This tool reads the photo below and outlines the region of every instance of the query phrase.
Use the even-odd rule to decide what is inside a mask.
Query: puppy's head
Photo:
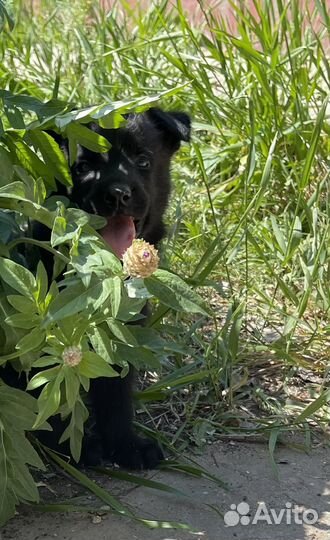
[[[107,217],[107,225],[101,232],[116,254],[120,257],[135,237],[141,237],[153,243],[157,243],[163,234],[162,217],[168,200],[170,189],[169,169],[171,157],[179,147],[182,140],[189,141],[190,135],[190,118],[183,112],[165,112],[157,108],[151,108],[145,113],[128,115],[125,127],[117,129],[103,129],[94,123],[89,127],[110,141],[111,147],[107,153],[95,153],[81,146],[78,149],[77,158],[72,168],[73,187],[70,198],[76,205],[85,211]]]

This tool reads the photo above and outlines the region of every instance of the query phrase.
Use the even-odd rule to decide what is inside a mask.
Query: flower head
[[[132,277],[142,277],[142,278],[150,276],[158,267],[159,261],[158,250],[152,245],[142,239],[135,239],[123,255],[123,266],[126,273]]]
[[[76,366],[81,362],[82,358],[82,352],[80,347],[74,346],[70,346],[65,348],[62,354],[62,357],[64,362],[67,366],[72,367]]]

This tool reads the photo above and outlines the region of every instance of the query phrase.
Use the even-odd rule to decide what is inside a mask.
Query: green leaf
[[[59,441],[60,444],[69,438],[70,444],[70,451],[72,456],[76,462],[79,462],[81,451],[82,441],[84,433],[84,425],[89,415],[88,411],[83,402],[80,398],[79,398],[74,405],[71,416],[70,421],[67,427],[64,431]]]
[[[238,351],[239,339],[241,327],[243,320],[243,315],[244,303],[241,303],[235,310],[232,315],[231,326],[228,337],[228,350],[230,353],[232,361],[235,361],[237,356]]]
[[[76,314],[82,311],[88,311],[89,313],[93,313],[103,305],[111,294],[113,290],[112,281],[113,278],[108,278],[100,282],[98,282],[86,289],[83,293],[78,296],[70,290],[65,290],[58,295],[55,302],[50,306],[48,314],[44,321],[44,327],[54,321],[57,321]],[[68,303],[64,303],[64,299],[69,298]],[[72,301],[70,298],[72,293]]]
[[[20,432],[16,430],[12,439],[12,444],[14,447],[18,456],[20,457],[21,461],[28,464],[41,470],[45,470],[46,468],[42,461],[37,452],[29,441],[26,437],[24,431]],[[9,431],[10,438],[12,435]]]
[[[67,126],[66,131],[68,137],[75,140],[82,146],[94,152],[107,152],[111,147],[110,143],[106,138],[86,127],[78,123],[72,123]]]
[[[327,108],[329,97],[327,97],[324,101],[320,110],[317,116],[314,129],[312,135],[311,142],[307,153],[304,167],[301,179],[300,185],[300,189],[304,189],[307,185],[309,181],[312,167],[317,151],[319,141]]]
[[[36,192],[36,185],[35,180],[32,176],[28,174],[24,168],[18,165],[14,165],[14,169],[15,175],[16,176],[23,182],[27,199],[32,200],[35,202],[37,202],[35,198]]]
[[[47,315],[44,321],[44,327],[55,321],[61,321],[67,317],[74,315],[82,311],[90,310],[91,313],[96,309],[95,304],[100,299],[102,291],[102,283],[97,283],[86,290],[78,296],[74,295],[74,290],[70,290],[70,288],[60,292],[56,298],[55,302],[51,304]],[[74,297],[71,301],[70,297]],[[68,302],[64,301],[68,299]]]
[[[26,298],[26,297],[19,295],[8,295],[7,298],[8,302],[18,311],[25,314],[32,314],[36,313],[37,305],[36,307],[35,299]]]
[[[25,198],[26,194],[25,186],[22,182],[16,181],[17,182],[12,182],[7,184],[0,187],[0,196],[3,197],[10,198],[10,197],[18,199]]]
[[[33,429],[37,429],[51,416],[57,413],[60,404],[61,396],[60,386],[64,375],[62,370],[58,373],[57,377],[48,383],[47,384],[42,391],[38,399],[39,412],[36,420],[33,426]]]
[[[38,502],[39,498],[38,489],[28,468],[22,461],[15,460],[15,473],[16,479],[15,486],[14,490],[15,494],[19,500],[26,501]]]
[[[1,187],[0,188],[0,209],[3,208],[17,212],[42,223],[51,229],[54,218],[54,213],[41,206],[40,204],[33,202],[27,198],[25,186],[22,182],[12,182],[11,184]]]
[[[7,244],[10,239],[14,236],[19,236],[21,233],[20,229],[17,224],[15,218],[15,214],[12,212],[4,212],[0,210],[0,242],[3,244]],[[2,249],[6,250],[6,246],[2,246]],[[1,255],[5,255],[2,252]]]
[[[132,512],[124,507],[121,502],[114,497],[107,491],[101,487],[97,485],[94,481],[90,479],[79,470],[60,458],[57,454],[47,448],[46,451],[55,462],[83,486],[91,491],[112,508],[116,513],[123,515],[133,516]]]
[[[164,304],[177,311],[185,311],[189,313],[201,313],[207,315],[209,314],[209,310],[201,297],[196,293],[178,276],[167,271],[158,269],[152,276],[145,278],[145,285],[149,292],[157,298]]]
[[[130,279],[125,281],[125,286],[129,298],[133,298],[148,299],[152,297],[152,296],[148,291],[145,286],[143,278],[132,278]]]
[[[2,29],[5,20],[7,22],[9,30],[12,31],[14,28],[15,23],[11,16],[9,14],[4,2],[4,0],[1,0],[0,5],[0,32]],[[0,514],[1,516],[1,511]]]
[[[35,327],[31,332],[20,339],[16,346],[20,353],[20,355],[26,354],[26,353],[40,348],[43,343],[45,339],[45,332],[39,327]]]
[[[322,392],[318,398],[317,398],[304,409],[298,416],[295,421],[296,425],[303,422],[310,418],[321,408],[327,403],[330,401],[330,389],[327,389]]]
[[[108,334],[104,329],[99,326],[97,326],[88,332],[88,336],[94,349],[96,353],[104,359],[110,364],[114,363],[112,355],[112,346],[111,341]]]
[[[153,351],[143,347],[130,347],[124,344],[125,343],[113,343],[113,355],[114,363],[119,366],[122,366],[126,373],[127,362],[133,365],[137,370],[142,369],[146,369],[159,370],[160,366],[160,362],[158,358]]]
[[[74,406],[79,396],[80,381],[75,370],[74,370],[68,366],[63,366],[64,374],[65,385],[66,395],[66,401],[69,408],[72,409]]]
[[[10,158],[10,153],[0,146],[0,160],[1,164],[0,179],[0,186],[2,186],[6,185],[10,183],[12,179],[14,170],[13,171],[13,166],[12,162]]]
[[[5,102],[4,106],[4,110],[10,124],[14,129],[20,130],[24,130],[25,129],[25,125],[23,116],[19,109],[12,104],[8,104]]]
[[[167,529],[172,528],[191,531],[193,530],[186,524],[168,521],[147,520],[137,517],[130,509],[123,506],[121,502],[114,497],[107,491],[101,487],[76,468],[71,465],[62,459],[55,453],[48,449],[45,450],[51,457],[55,463],[59,465],[78,482],[111,507],[112,511],[118,515],[130,517],[140,523],[153,529],[158,528],[162,528]]]
[[[34,328],[40,324],[41,320],[40,316],[35,314],[17,313],[6,318],[5,320],[6,324],[7,324],[14,327],[25,329],[30,329]]]
[[[80,228],[76,222],[68,223],[65,217],[61,216],[57,216],[54,221],[51,237],[51,246],[54,247],[70,240],[76,237],[80,230]],[[88,218],[84,215],[82,215],[82,219],[86,222],[88,222]]]
[[[8,494],[8,480],[7,459],[5,443],[4,438],[5,435],[3,426],[0,418],[0,476],[1,480],[0,485],[0,523],[4,522],[4,520],[8,519],[14,514],[15,510],[15,506],[13,503],[9,505],[7,500]]]
[[[40,358],[39,358],[33,362],[33,367],[35,368],[39,367],[43,368],[51,366],[55,364],[59,364],[59,358],[55,356],[47,356],[47,355]]]
[[[287,247],[285,238],[277,223],[275,216],[271,215],[270,217],[273,231],[278,244],[280,250],[283,255],[286,253]]]
[[[122,323],[117,321],[113,319],[108,319],[107,324],[110,330],[115,337],[120,341],[124,343],[128,346],[134,347],[138,345],[134,335],[130,332],[129,328]]]
[[[37,410],[36,403],[36,399],[32,396],[21,390],[0,383],[0,399],[2,403],[1,410],[3,410],[3,403],[6,401],[9,407],[11,408],[11,403],[15,402],[26,409],[34,412]],[[30,426],[26,426],[28,430]]]
[[[118,314],[120,306],[122,293],[122,280],[118,277],[120,276],[116,276],[106,281],[105,286],[109,292],[110,301],[111,305],[111,313],[113,318],[116,318]]]
[[[125,471],[116,470],[112,468],[97,466],[92,469],[113,478],[116,478],[120,480],[132,483],[132,484],[147,487],[151,489],[155,489],[164,492],[170,493],[173,495],[181,497],[192,497],[192,493],[186,493],[178,489],[158,481],[151,480],[151,479],[134,475]]]
[[[51,303],[54,302],[59,293],[57,284],[54,280],[51,284],[49,289],[45,298],[45,307],[48,308]]]
[[[37,296],[39,303],[43,302],[45,300],[48,290],[48,278],[46,270],[44,264],[40,260],[37,266],[36,278],[37,292]]]
[[[80,374],[88,378],[107,377],[115,377],[119,374],[99,355],[92,351],[87,351],[83,353],[83,358],[78,366],[79,374]]]
[[[58,364],[56,367],[41,371],[32,377],[32,378],[29,382],[27,388],[27,390],[34,390],[39,387],[44,385],[49,382],[54,380],[58,375],[60,371],[60,367]]]
[[[212,481],[218,486],[226,490],[229,489],[227,484],[222,480],[194,461],[193,459],[189,458],[189,461],[195,465],[191,465],[184,462],[174,461],[164,461],[160,464],[159,468],[162,470],[174,471],[178,471],[192,476],[196,478],[205,478]]]
[[[24,392],[0,383],[0,488],[0,527],[12,515],[18,502],[33,501],[37,502],[39,497],[36,485],[28,469],[27,464],[44,470],[44,465],[35,451],[25,436],[25,431],[30,430],[36,418],[37,402],[33,397]]]
[[[11,518],[15,515],[15,505],[19,503],[13,492],[6,491],[6,484],[3,476],[0,477],[4,480],[2,482],[2,486],[6,492],[3,498],[0,491],[0,528]],[[2,476],[3,472],[1,466],[1,461],[0,463],[0,473]],[[0,453],[1,451],[1,440],[0,442]]]
[[[144,396],[157,391],[168,392],[181,387],[186,387],[190,384],[197,384],[202,381],[207,381],[210,377],[210,370],[199,370],[187,375],[178,376],[175,372],[167,377],[165,377],[158,382],[153,384],[141,393],[143,401],[144,400]]]
[[[16,430],[23,430],[28,428],[31,429],[35,418],[35,412],[28,409],[25,409],[21,401],[13,400],[10,407],[8,403],[3,403],[3,400],[1,400],[2,404],[2,415],[4,415],[6,420],[14,426]]]
[[[16,155],[20,165],[34,177],[34,178],[39,177],[43,178],[44,180],[50,187],[55,188],[54,176],[51,170],[31,149],[25,141],[16,133],[11,133],[10,138],[8,135],[8,144],[10,144],[10,148]]]
[[[49,100],[48,102],[43,102],[36,98],[30,95],[26,94],[14,94],[8,90],[0,89],[0,97],[5,99],[6,102],[22,109],[25,111],[32,111],[36,113],[39,117],[44,118],[48,118],[52,117],[57,114],[59,114],[68,108],[67,103],[61,101],[56,99]]]
[[[43,157],[45,163],[49,168],[57,179],[63,184],[67,186],[72,186],[72,181],[68,163],[63,152],[53,138],[46,132],[39,130],[31,130],[29,133],[29,137],[32,141],[34,145],[38,147]]]
[[[36,293],[37,288],[35,279],[32,273],[22,266],[8,259],[0,258],[0,274],[3,280],[11,287],[26,297],[33,298],[35,291]]]
[[[142,319],[146,318],[141,315],[141,309],[145,306],[146,302],[146,298],[130,298],[127,293],[126,287],[122,287],[122,294],[121,301],[118,313],[116,319],[125,322],[129,321],[137,316]]]

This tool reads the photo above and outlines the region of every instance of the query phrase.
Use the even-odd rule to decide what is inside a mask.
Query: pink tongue
[[[105,241],[109,244],[115,254],[121,259],[123,255],[127,248],[131,246],[133,240],[136,234],[134,222],[132,217],[123,215],[115,216],[108,219],[108,223],[100,232]]]

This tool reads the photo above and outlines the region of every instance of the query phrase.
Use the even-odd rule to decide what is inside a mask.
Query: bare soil
[[[134,521],[107,513],[43,513],[24,507],[0,532],[0,540],[55,540],[135,540],[310,540],[330,540],[330,469],[329,448],[322,444],[314,448],[310,455],[288,447],[280,447],[276,452],[278,478],[271,467],[267,445],[254,443],[231,442],[211,444],[203,455],[195,459],[211,473],[227,482],[229,490],[225,490],[209,480],[189,477],[185,475],[158,471],[148,472],[146,476],[181,490],[191,496],[186,498],[141,487],[115,480],[101,479],[101,484],[142,517],[147,519],[170,520],[188,523],[193,528],[193,532],[165,528],[151,530]],[[89,501],[89,506],[93,505],[92,497],[73,484],[68,478],[57,476],[50,482],[52,499],[59,502],[65,497],[71,496],[73,504]],[[234,525],[235,517],[242,519],[243,515],[227,514],[233,504],[237,507],[241,503],[248,503],[239,506],[239,510],[247,511],[242,524]],[[279,519],[281,510],[283,514],[279,524],[275,524],[274,511]],[[306,523],[313,520],[316,512],[317,518],[314,524]],[[259,517],[255,514],[259,507]],[[260,511],[261,501],[264,510]]]

